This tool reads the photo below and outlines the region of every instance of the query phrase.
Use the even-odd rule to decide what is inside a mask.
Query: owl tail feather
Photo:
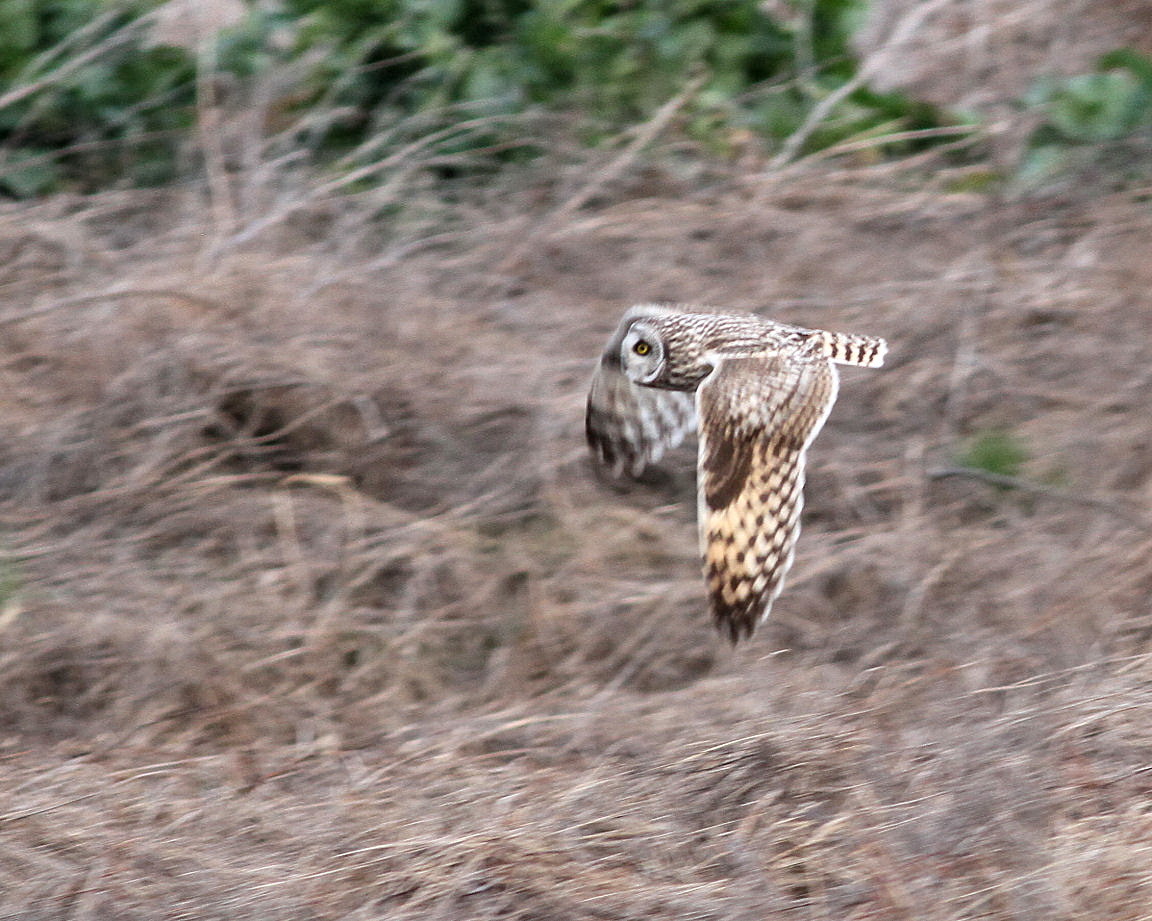
[[[841,364],[875,368],[882,366],[887,350],[887,344],[884,339],[872,336],[829,332],[823,332],[822,343],[826,354],[833,361]]]

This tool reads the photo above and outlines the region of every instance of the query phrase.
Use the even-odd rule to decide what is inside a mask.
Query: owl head
[[[627,379],[635,384],[662,389],[694,390],[713,369],[713,362],[705,348],[701,332],[709,318],[697,316],[664,305],[645,304],[632,307],[625,315],[608,349]]]
[[[636,319],[626,330],[620,344],[620,362],[625,375],[636,384],[651,385],[659,383],[666,366],[666,351],[661,332],[655,325],[642,319]]]

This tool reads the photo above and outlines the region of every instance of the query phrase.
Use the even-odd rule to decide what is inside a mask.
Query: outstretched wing
[[[724,359],[696,391],[700,434],[698,466],[699,527],[711,610],[716,626],[734,642],[751,635],[757,624],[766,617],[790,567],[799,530],[806,449],[821,428],[838,392],[838,374],[828,358],[781,353],[769,356]]]
[[[638,476],[645,467],[659,460],[667,450],[680,444],[696,427],[695,397],[689,392],[656,389],[633,384],[620,369],[618,353],[604,354],[592,381],[586,408],[586,437],[594,458],[618,476],[625,472],[632,476]]]

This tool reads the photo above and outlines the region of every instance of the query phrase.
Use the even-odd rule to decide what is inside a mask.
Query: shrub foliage
[[[149,44],[145,15],[152,5],[141,0],[8,0],[0,7],[0,95],[0,189],[11,195],[26,196],[51,191],[66,182],[95,188],[124,179],[143,185],[167,180],[174,174],[180,142],[194,122],[195,72],[193,59],[184,50]]]
[[[568,114],[587,143],[643,120],[688,85],[699,86],[685,105],[679,130],[716,150],[751,130],[772,146],[796,130],[819,101],[854,77],[857,65],[849,43],[863,12],[863,0],[790,0],[769,13],[766,5],[740,0],[538,0],[281,0],[254,5],[245,22],[221,35],[212,66],[237,86],[274,72],[294,74],[279,104],[297,130],[289,133],[291,142],[321,157],[347,153],[414,115],[427,127],[489,115],[509,133],[518,114],[540,109]],[[0,188],[12,195],[38,194],[68,184],[97,188],[114,182],[151,183],[174,176],[195,119],[197,61],[189,49],[157,46],[149,38],[148,17],[157,0],[10,0],[0,6],[0,77],[11,90],[0,96]],[[857,134],[932,124],[937,116],[927,107],[861,87],[844,99],[809,137],[806,149],[821,148]],[[466,142],[491,146],[491,133]]]

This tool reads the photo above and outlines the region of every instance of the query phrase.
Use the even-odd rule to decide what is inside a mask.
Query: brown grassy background
[[[1152,468],[1148,191],[1073,186],[1026,198],[963,190],[965,173],[937,154],[901,166],[826,162],[768,175],[751,158],[705,166],[668,150],[637,160],[579,209],[563,208],[605,165],[569,157],[447,204],[415,180],[406,187],[412,224],[379,229],[370,199],[309,200],[306,180],[236,172],[227,204],[215,188],[113,193],[0,207],[0,424],[0,766],[0,917],[21,919],[290,918],[536,919],[759,918],[1152,918]],[[616,488],[593,477],[581,442],[584,389],[598,350],[626,304],[664,298],[762,310],[785,321],[888,336],[892,361],[882,372],[846,372],[840,400],[812,453],[804,533],[793,574],[768,626],[733,652],[707,624],[696,552],[690,451],[645,484]],[[964,52],[992,112],[1021,79],[1125,41],[1131,18],[1089,17],[1092,29],[1069,30],[1065,18],[1102,5],[1037,3],[1023,25],[1008,4],[958,4],[924,30],[888,77],[949,98],[950,54]],[[1027,491],[938,476],[974,434],[1001,429],[1028,448]],[[294,181],[299,209],[269,222]],[[1010,154],[1017,125],[1004,124],[999,157]]]

